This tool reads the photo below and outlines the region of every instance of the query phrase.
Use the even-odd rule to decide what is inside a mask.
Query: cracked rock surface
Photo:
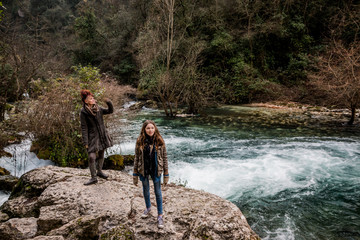
[[[152,186],[150,191],[151,195],[152,211],[148,218],[142,220],[140,216],[145,207],[142,191],[141,182],[137,187],[132,184],[132,176],[123,172],[111,170],[104,171],[110,176],[107,180],[99,179],[98,184],[87,186],[82,185],[90,178],[88,169],[63,168],[54,166],[49,166],[33,170],[23,175],[14,189],[10,198],[1,208],[1,214],[9,217],[0,218],[0,235],[9,240],[22,239],[47,240],[96,239],[234,239],[259,239],[255,232],[251,229],[239,208],[230,202],[212,194],[171,184],[162,187],[165,228],[158,229],[156,219],[156,201]]]

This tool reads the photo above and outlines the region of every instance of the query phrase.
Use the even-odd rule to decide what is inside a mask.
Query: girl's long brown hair
[[[154,125],[155,129],[154,137],[154,141],[156,149],[159,147],[157,146],[161,146],[165,144],[163,139],[159,132],[159,131],[155,123],[156,122],[154,122],[150,120],[146,120],[143,124],[139,137],[137,139],[136,144],[136,148],[139,148],[143,150],[146,137],[146,133],[145,129],[148,124],[150,124]]]

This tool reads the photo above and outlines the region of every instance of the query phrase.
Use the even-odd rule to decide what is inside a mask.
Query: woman
[[[113,106],[110,100],[105,99],[108,109],[101,108],[97,104],[92,93],[88,90],[81,90],[81,97],[84,104],[80,114],[81,126],[83,143],[88,153],[89,168],[91,175],[91,179],[83,185],[88,185],[97,183],[97,176],[98,176],[104,179],[108,179],[108,176],[102,172],[102,168],[104,161],[104,153],[105,149],[112,146],[112,141],[105,128],[103,119],[103,115],[109,114],[113,113]],[[96,168],[95,165],[96,160],[97,161]],[[98,157],[95,156],[98,154]]]
[[[146,120],[143,124],[140,134],[136,142],[133,177],[133,183],[137,187],[139,175],[142,183],[144,199],[145,199],[146,208],[141,217],[146,218],[149,214],[151,210],[150,194],[149,189],[149,175],[153,181],[156,198],[158,217],[157,219],[159,228],[164,228],[162,203],[161,182],[161,176],[164,171],[164,182],[165,186],[169,182],[168,164],[165,143],[160,134],[158,129],[153,121]]]

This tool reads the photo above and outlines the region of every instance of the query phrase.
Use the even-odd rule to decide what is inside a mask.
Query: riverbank
[[[295,102],[270,102],[266,103],[259,103],[247,104],[243,106],[255,107],[259,107],[279,110],[277,111],[296,115],[300,115],[309,116],[320,124],[327,125],[325,124],[346,125],[351,117],[351,113],[350,109],[329,108],[321,106],[308,105]],[[359,121],[356,121],[354,125],[359,125]],[[360,115],[356,116],[360,118]]]

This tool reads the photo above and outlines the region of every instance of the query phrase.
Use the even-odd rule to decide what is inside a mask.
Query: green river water
[[[231,201],[240,208],[254,231],[263,239],[305,239],[360,239],[360,146],[359,127],[330,126],[326,128],[317,127],[307,128],[289,125],[268,125],[261,122],[249,120],[244,111],[255,112],[252,108],[229,108],[208,110],[209,117],[181,117],[170,120],[157,110],[144,109],[121,130],[122,136],[121,144],[112,148],[112,152],[127,154],[133,154],[135,141],[140,131],[142,123],[147,118],[156,122],[167,146],[169,161],[169,170],[172,181],[186,183],[187,187],[208,191]],[[260,116],[273,114],[266,111]]]

